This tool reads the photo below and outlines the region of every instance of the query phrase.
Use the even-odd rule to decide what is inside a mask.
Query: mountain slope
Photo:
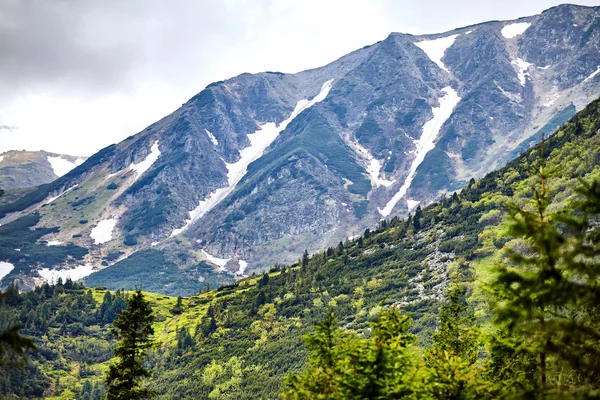
[[[277,399],[285,373],[302,369],[307,357],[301,337],[333,307],[344,329],[363,333],[371,320],[376,319],[384,305],[396,305],[413,317],[412,331],[419,339],[418,346],[426,346],[437,324],[436,313],[449,274],[455,272],[465,281],[470,304],[477,309],[478,322],[485,323],[487,310],[479,285],[492,274],[491,266],[502,258],[502,247],[518,245],[503,233],[504,202],[531,199],[537,180],[526,172],[539,158],[542,149],[538,145],[504,167],[470,184],[463,190],[417,211],[411,219],[385,221],[375,230],[317,253],[303,263],[273,269],[264,275],[245,278],[233,284],[182,299],[180,308],[173,297],[147,294],[158,317],[154,329],[163,346],[148,361],[154,372],[150,383],[161,399],[180,398],[256,398]],[[123,306],[123,293],[109,295],[105,288],[83,289],[68,283],[54,287],[45,285],[34,292],[20,294],[13,291],[8,299],[7,321],[21,322],[26,333],[37,338],[41,350],[33,356],[27,371],[19,370],[0,381],[0,394],[16,393],[22,397],[58,396],[72,397],[84,388],[101,383],[103,370],[111,355],[113,339],[107,332],[110,322]],[[579,183],[578,179],[600,180],[600,100],[595,100],[545,142],[544,151],[548,168],[557,172],[547,183],[553,194],[553,204],[573,202],[577,197],[573,190]],[[110,272],[112,266],[97,274]]]
[[[41,151],[9,151],[4,153],[0,154],[0,188],[6,190],[30,187],[48,183],[65,174],[85,161],[86,157],[78,157]]]
[[[403,216],[420,204],[424,205],[505,163],[540,138],[541,131],[550,132],[600,94],[600,32],[598,26],[600,8],[565,5],[514,21],[493,21],[434,35],[390,34],[385,40],[358,50],[323,67],[294,74],[272,73],[246,74],[210,85],[173,113],[119,144],[106,148],[64,177],[23,197],[14,204],[0,206],[0,223],[6,224],[32,212],[40,213],[36,228],[59,229],[38,240],[69,242],[89,250],[83,258],[53,266],[66,276],[69,268],[87,266],[86,272],[114,264],[110,270],[121,272],[98,274],[95,282],[116,289],[122,280],[154,275],[161,284],[153,290],[179,294],[182,281],[189,294],[208,284],[222,284],[277,263],[296,261],[304,249],[314,250],[332,245],[377,223],[383,217]],[[26,286],[34,283],[39,265],[21,261],[10,277],[19,277]],[[147,265],[148,251],[159,266]]]

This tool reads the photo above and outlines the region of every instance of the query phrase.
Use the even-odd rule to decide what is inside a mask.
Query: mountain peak
[[[174,266],[173,276],[164,277],[165,292],[178,281],[224,283],[280,263],[293,262],[306,249],[312,251],[336,244],[386,217],[404,216],[446,194],[460,189],[470,181],[506,163],[566,120],[600,94],[600,36],[594,33],[599,19],[597,8],[564,6],[533,16],[507,21],[491,21],[432,35],[390,34],[386,39],[355,51],[324,66],[292,74],[273,72],[247,73],[208,85],[179,109],[131,137],[92,156],[85,163],[47,186],[42,186],[12,205],[0,206],[0,223],[7,224],[24,215],[38,215],[40,226],[62,227],[41,240],[68,242],[89,250],[83,259],[70,258],[54,268],[62,270],[89,264],[96,270],[109,266],[101,283],[110,286],[118,283],[111,276],[136,272],[136,264],[146,273],[159,274],[160,270],[144,269],[150,260]],[[37,265],[22,265],[16,270],[28,285],[40,278]],[[106,240],[96,242],[98,228]],[[118,261],[127,256],[126,266]]]

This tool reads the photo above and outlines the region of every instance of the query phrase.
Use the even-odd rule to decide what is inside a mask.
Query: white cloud
[[[446,2],[439,0],[405,1],[387,0],[307,0],[303,1],[241,0],[212,1],[176,0],[166,2],[159,0],[97,1],[34,0],[28,1],[0,0],[0,49],[3,55],[0,65],[0,89],[4,90],[0,104],[0,124],[20,127],[14,131],[0,130],[0,152],[12,149],[45,150],[76,155],[90,155],[101,148],[137,132],[174,110],[211,82],[228,78],[244,72],[274,71],[293,72],[323,65],[353,50],[383,39],[392,31],[417,34],[442,32],[457,27],[493,19],[510,19],[537,13],[561,2],[554,0],[508,0],[504,2],[465,0]],[[594,5],[595,1],[585,0],[582,4]]]

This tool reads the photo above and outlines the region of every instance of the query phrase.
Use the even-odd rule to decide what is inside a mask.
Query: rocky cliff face
[[[356,51],[324,67],[293,74],[272,73],[246,74],[210,85],[170,115],[124,141],[100,152],[74,171],[14,206],[0,208],[1,224],[37,210],[41,215],[39,226],[62,228],[51,239],[72,242],[91,249],[85,260],[97,269],[122,257],[150,247],[162,254],[190,279],[202,281],[216,273],[221,280],[296,259],[306,247],[309,251],[332,245],[375,224],[380,219],[407,214],[419,204],[425,204],[502,165],[555,128],[600,94],[600,8],[564,5],[514,21],[493,21],[434,35],[416,36],[392,32],[385,40]],[[115,221],[103,242],[96,240],[102,221]],[[197,267],[207,261],[213,268]],[[118,262],[108,268],[118,272]]]

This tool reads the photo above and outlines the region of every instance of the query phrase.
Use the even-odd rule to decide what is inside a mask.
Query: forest
[[[531,148],[503,168],[471,182],[465,188],[416,211],[406,219],[385,220],[357,238],[302,258],[292,265],[276,265],[267,272],[185,298],[143,293],[154,313],[153,330],[158,349],[149,352],[144,364],[152,373],[144,384],[160,399],[182,398],[237,399],[369,399],[600,398],[600,291],[599,286],[600,262],[600,100],[596,100],[540,144]],[[32,338],[38,350],[28,350],[23,358],[2,349],[0,392],[4,398],[102,399],[106,393],[105,378],[117,342],[110,328],[125,307],[133,292],[86,286],[69,280],[22,293],[13,285],[4,292],[0,316],[0,332],[19,324],[23,336]]]

